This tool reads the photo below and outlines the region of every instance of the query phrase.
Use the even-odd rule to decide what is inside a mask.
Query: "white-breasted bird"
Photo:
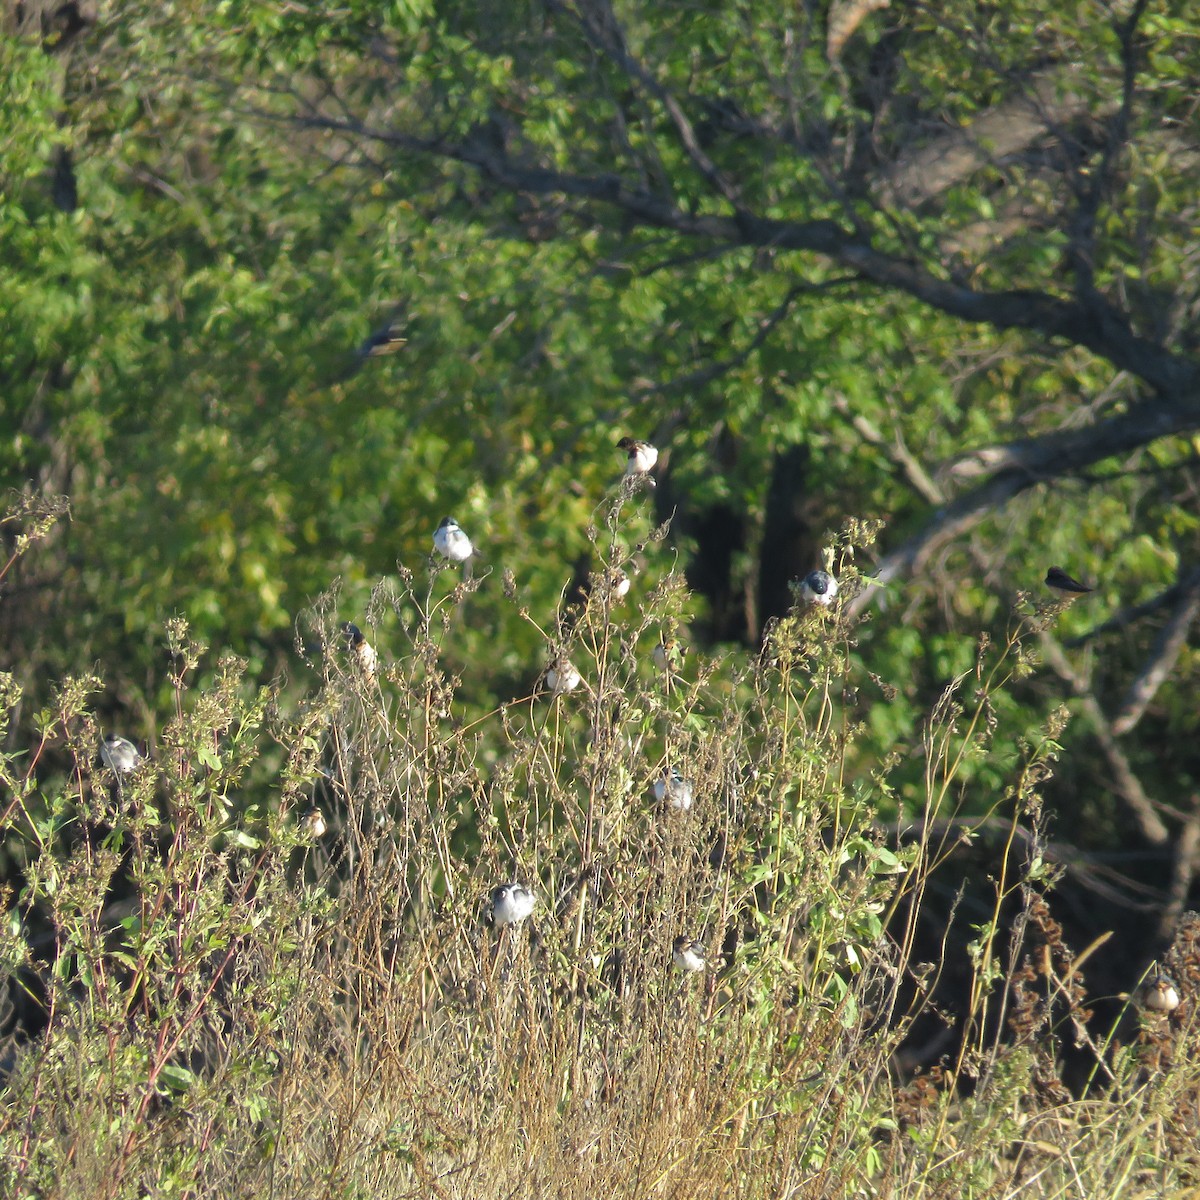
[[[672,960],[677,969],[686,973],[694,973],[704,971],[706,967],[705,952],[702,943],[685,935],[680,935],[674,939],[672,947]]]
[[[657,462],[659,455],[658,449],[648,442],[624,436],[617,443],[617,447],[626,453],[627,459],[624,477],[629,478],[643,476],[648,476]]]
[[[375,650],[366,639],[359,627],[352,622],[343,622],[341,629],[346,639],[347,645],[354,657],[357,665],[364,677],[371,679],[376,676],[378,669],[378,660]]]
[[[805,602],[826,607],[832,605],[838,591],[838,582],[829,572],[817,569],[812,571],[801,580],[800,595]]]
[[[300,823],[300,830],[305,837],[314,841],[322,837],[327,830],[327,824],[324,815],[319,808],[314,807],[305,814]]]
[[[676,638],[664,635],[652,649],[651,654],[652,660],[657,668],[662,671],[678,671],[682,664],[686,649]]]
[[[535,905],[535,897],[529,889],[518,883],[507,883],[496,887],[490,892],[489,906],[493,924],[497,926],[518,926],[533,913]]]
[[[613,601],[618,601],[624,598],[629,592],[631,588],[631,581],[627,573],[619,567],[612,567],[607,570],[605,577],[608,589],[608,598]]]
[[[681,811],[689,811],[693,802],[693,787],[682,775],[676,765],[665,769],[660,777],[653,782],[653,793],[656,800],[661,802],[665,799],[672,808]]]
[[[548,688],[556,695],[566,694],[576,689],[582,682],[582,675],[566,657],[561,657],[553,662],[547,669],[545,673],[545,681]]]
[[[132,774],[145,759],[130,740],[110,732],[103,739],[100,746],[100,755],[105,765],[117,775]]]
[[[1139,1001],[1142,1007],[1153,1011],[1168,1013],[1178,1008],[1181,1002],[1180,994],[1173,980],[1165,974],[1157,973],[1145,981],[1140,990]]]
[[[464,563],[473,555],[474,549],[471,540],[454,518],[447,516],[442,519],[433,536],[435,551],[452,563]]]

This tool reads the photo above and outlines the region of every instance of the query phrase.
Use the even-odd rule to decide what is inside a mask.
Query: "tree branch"
[[[1108,762],[1113,776],[1113,786],[1134,816],[1146,840],[1155,845],[1162,845],[1168,842],[1170,835],[1113,735],[1112,729],[1087,681],[1072,668],[1060,645],[1049,633],[1043,631],[1038,638],[1047,662],[1079,699]]]
[[[457,162],[472,167],[505,189],[541,194],[563,194],[618,209],[627,220],[689,237],[742,246],[819,254],[885,289],[902,292],[947,315],[1000,330],[1018,329],[1076,344],[1145,381],[1158,392],[1177,398],[1200,392],[1200,364],[1134,333],[1123,315],[1100,296],[1091,297],[1087,304],[1027,288],[987,292],[937,276],[918,264],[877,248],[869,239],[829,219],[798,221],[758,216],[744,210],[725,216],[680,210],[672,198],[629,183],[617,172],[583,175],[516,159],[483,128],[459,143],[374,127],[367,123],[324,116],[292,118],[302,126],[373,140],[403,151]],[[260,112],[256,115],[273,119],[273,114]]]
[[[1164,608],[1172,606],[1184,596],[1186,589],[1195,577],[1193,572],[1150,599],[1140,604],[1120,610],[1107,620],[1078,636],[1065,642],[1064,646],[1069,649],[1078,648],[1103,635],[1126,627]]]
[[[1200,569],[1195,569],[1180,584],[1181,598],[1177,608],[1155,641],[1149,659],[1129,688],[1112,721],[1112,733],[1117,736],[1127,733],[1135,727],[1153,698],[1166,679],[1186,644],[1190,627],[1200,612]]]
[[[882,560],[874,578],[880,584],[920,570],[937,551],[1022,491],[1149,443],[1161,437],[1200,429],[1200,394],[1185,403],[1156,399],[1136,404],[1123,413],[1082,430],[1059,431],[994,449],[987,466],[995,471],[987,481],[946,505],[914,536]],[[851,615],[860,613],[873,599],[874,589],[867,588],[850,603]]]

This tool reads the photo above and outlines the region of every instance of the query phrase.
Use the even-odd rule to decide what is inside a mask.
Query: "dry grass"
[[[43,1028],[9,1038],[0,1111],[2,1194],[16,1196],[496,1197],[1103,1197],[1191,1195],[1200,1180],[1194,1147],[1200,1087],[1190,1000],[1171,1016],[1147,1016],[1139,1043],[1124,1048],[1086,1029],[1084,978],[1041,898],[1049,883],[1037,859],[1037,790],[1054,741],[1028,748],[1000,813],[1029,834],[1027,868],[997,878],[995,918],[973,944],[968,1011],[940,1069],[914,1078],[896,1070],[896,1052],[945,962],[913,962],[914,929],[927,883],[944,867],[948,848],[931,840],[890,848],[872,820],[887,791],[887,766],[856,761],[851,628],[837,618],[799,610],[776,628],[760,660],[742,669],[692,659],[672,674],[649,666],[649,647],[675,631],[687,598],[674,579],[637,607],[609,602],[601,573],[584,609],[546,631],[547,662],[567,652],[587,684],[566,696],[537,695],[462,724],[458,682],[446,665],[473,588],[441,573],[418,596],[411,577],[378,592],[363,629],[408,640],[371,678],[341,648],[334,597],[311,616],[323,645],[321,686],[286,712],[274,691],[252,693],[231,661],[200,691],[188,682],[204,652],[172,626],[177,706],[156,761],[120,783],[95,763],[90,679],[65,684],[42,743],[68,749],[70,770],[39,777],[41,752],[5,760],[0,815],[24,890],[7,896],[2,962],[24,1021],[36,1013]],[[990,753],[989,705],[1021,661],[1021,628],[1006,646],[982,650],[978,674],[949,688],[928,723],[926,827],[944,815],[965,757]],[[484,919],[488,889],[513,878],[530,884],[540,904],[524,928],[495,930]],[[1093,1048],[1096,1082],[1082,1100],[1062,1086],[1059,1053],[1066,1037]],[[697,798],[686,813],[652,800],[650,786],[667,765],[680,765]],[[1200,981],[1200,927],[1186,925],[1170,965],[1187,992]],[[706,945],[710,970],[686,977],[671,965],[671,940],[684,931]],[[328,825],[316,840],[302,833],[301,818],[315,801]]]

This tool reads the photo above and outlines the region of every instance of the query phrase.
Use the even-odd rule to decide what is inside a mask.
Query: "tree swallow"
[[[518,883],[511,883],[498,886],[491,891],[489,905],[493,924],[497,926],[513,925],[518,926],[533,912],[535,905],[535,898],[530,890]]]
[[[352,653],[361,672],[365,678],[372,679],[376,676],[378,668],[378,659],[374,649],[356,625],[347,621],[341,627],[349,648]]]
[[[838,584],[835,578],[829,573],[823,570],[812,570],[803,580],[800,587],[800,595],[805,602],[826,607],[831,606],[838,592]]]
[[[111,733],[104,737],[100,747],[100,755],[106,766],[117,775],[125,775],[133,773],[141,763],[145,760],[132,742],[118,735]]]
[[[618,567],[613,567],[608,569],[605,576],[608,587],[608,594],[611,601],[618,601],[624,598],[629,592],[631,588],[631,580],[625,571]]]
[[[680,668],[685,651],[683,646],[673,637],[663,637],[652,649],[651,656],[654,663],[660,671],[676,670]]]
[[[1167,975],[1160,973],[1148,978],[1140,990],[1139,1000],[1143,1007],[1152,1011],[1170,1013],[1179,1007],[1181,999],[1174,981]]]
[[[1094,589],[1079,582],[1066,573],[1061,567],[1053,566],[1048,570],[1044,581],[1047,586],[1062,593],[1073,595],[1091,593]]]
[[[653,793],[657,801],[662,802],[665,798],[672,808],[682,811],[690,810],[693,802],[693,790],[691,784],[685,780],[677,767],[673,766],[664,770],[662,774],[653,784]]]
[[[582,676],[570,661],[563,657],[558,659],[547,668],[545,675],[546,686],[556,695],[561,695],[575,690],[582,683]]]
[[[474,548],[469,537],[452,517],[447,516],[443,518],[434,534],[434,546],[436,551],[450,562],[458,564],[466,562],[474,552]]]
[[[323,814],[319,808],[314,807],[305,814],[300,823],[300,829],[303,835],[310,840],[316,840],[322,837],[327,830],[327,825]]]
[[[658,460],[659,451],[648,442],[636,440],[624,435],[617,443],[617,447],[627,453],[627,461],[624,477],[629,478],[648,476]]]
[[[675,966],[681,971],[688,973],[703,972],[706,967],[706,963],[703,944],[692,939],[686,935],[680,935],[674,939],[672,947],[672,958]]]

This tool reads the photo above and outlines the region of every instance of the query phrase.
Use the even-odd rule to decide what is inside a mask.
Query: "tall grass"
[[[991,705],[1023,662],[1026,622],[1001,646],[981,645],[978,671],[949,685],[926,725],[924,811],[910,814],[911,837],[887,833],[876,812],[893,810],[888,762],[868,763],[855,750],[868,704],[888,702],[854,660],[854,629],[842,618],[799,607],[777,624],[753,664],[689,658],[667,672],[651,665],[650,647],[679,630],[687,594],[674,574],[649,595],[616,601],[607,570],[625,563],[614,513],[586,603],[542,622],[548,663],[568,656],[585,679],[574,693],[532,695],[466,719],[448,660],[478,587],[443,569],[380,586],[361,622],[382,663],[372,676],[343,647],[336,593],[308,613],[301,637],[321,675],[301,703],[249,685],[237,660],[219,660],[203,688],[192,680],[209,655],[177,620],[166,630],[176,705],[152,760],[124,778],[99,765],[93,677],[65,681],[25,744],[0,764],[4,848],[11,866],[0,952],[10,1008],[0,1096],[0,1189],[5,1196],[544,1197],[1134,1196],[1187,1194],[1198,1185],[1194,1136],[1199,1089],[1190,1001],[1169,1017],[1147,1014],[1139,1040],[1125,1046],[1087,1029],[1085,977],[1044,902],[1053,878],[1041,855],[1037,787],[1052,765],[1057,725],[1019,752],[1010,787],[985,818],[1010,830],[991,913],[960,962],[916,960],[917,930],[929,884],[951,869],[964,762],[993,753]],[[898,1054],[947,969],[969,978],[966,1000],[940,1067],[912,1076]],[[486,919],[489,889],[516,879],[535,890],[539,906],[524,927],[493,928]],[[1094,1056],[1093,1086],[1078,1099],[1060,1079],[1066,1040]],[[1197,925],[1186,922],[1171,965],[1185,993],[1200,980]],[[652,782],[674,765],[692,785],[695,803],[685,812],[653,799]],[[708,971],[684,975],[671,964],[671,941],[684,932],[706,946]],[[20,698],[10,679],[0,693],[10,725]],[[842,560],[843,595],[854,593],[855,570]],[[320,834],[304,820],[313,805],[324,815]]]

